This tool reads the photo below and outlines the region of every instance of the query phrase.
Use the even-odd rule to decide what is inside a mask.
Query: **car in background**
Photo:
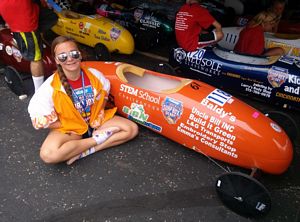
[[[72,11],[67,10],[63,10],[60,12],[56,12],[58,16],[58,22],[50,29],[58,35],[70,36],[80,43],[91,47],[95,49],[96,58],[100,60],[106,60],[110,58],[110,53],[116,53],[125,54],[129,55],[133,53],[134,49],[134,41],[133,37],[129,31],[117,23],[107,18],[97,15],[85,15],[77,13]]]
[[[146,51],[153,47],[164,43],[173,36],[174,32],[174,25],[172,21],[168,19],[165,15],[157,11],[153,11],[148,8],[140,6],[131,8],[125,8],[117,4],[109,4],[105,3],[99,5],[96,10],[99,15],[109,18],[120,24],[131,32],[135,40],[136,48]]]

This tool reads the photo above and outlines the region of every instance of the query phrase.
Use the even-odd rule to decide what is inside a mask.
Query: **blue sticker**
[[[183,106],[182,102],[178,101],[174,99],[170,98],[167,97],[164,101],[162,105],[162,112],[165,118],[169,124],[175,124],[180,117],[181,117],[183,110]]]

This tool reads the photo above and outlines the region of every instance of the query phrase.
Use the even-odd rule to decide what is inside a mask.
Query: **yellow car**
[[[78,42],[89,46],[95,48],[96,58],[100,60],[109,58],[110,53],[115,52],[122,54],[132,54],[134,50],[134,40],[130,32],[121,26],[117,23],[107,18],[101,16],[95,15],[89,16],[80,14],[70,11],[66,10],[62,10],[59,14],[57,11],[58,19],[57,24],[52,27],[52,31],[59,35],[68,36],[72,37]]]

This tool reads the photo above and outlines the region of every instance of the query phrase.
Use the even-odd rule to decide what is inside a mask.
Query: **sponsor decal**
[[[162,106],[162,110],[161,110],[165,119],[166,119],[169,124],[175,124],[177,121],[181,116],[183,112],[183,103],[174,99],[166,97],[166,98],[163,102]]]
[[[233,101],[232,96],[229,94],[219,89],[215,89],[215,90],[211,92],[208,96],[201,101],[200,104],[204,106],[208,109],[212,111],[218,115],[218,118],[224,119],[222,118],[228,117],[231,122],[235,122],[236,120],[236,116],[235,116],[231,113],[233,112],[227,111],[222,107],[225,103],[227,103],[231,104]]]
[[[82,33],[87,35],[91,32],[90,27],[91,27],[91,23],[87,22],[86,22],[83,29],[82,28]]]
[[[79,24],[79,29],[83,29],[84,28],[84,24],[85,23],[81,22]]]
[[[219,105],[220,106],[222,106],[229,101],[231,101],[230,104],[232,101],[231,102],[232,95],[229,94],[219,89],[216,89],[210,93],[206,98],[206,99]]]
[[[13,56],[16,60],[17,62],[21,62],[22,61],[22,57],[21,53],[18,49],[13,46],[12,47],[12,52]]]
[[[101,34],[106,34],[106,32],[104,30],[100,29],[98,29],[98,33]]]
[[[121,30],[117,28],[113,27],[110,31],[110,38],[114,41],[116,41],[119,37],[121,33]]]
[[[120,91],[125,93],[139,98],[145,101],[147,101],[155,104],[160,105],[160,102],[161,98],[156,96],[153,96],[147,92],[146,92],[142,90],[136,89],[130,86],[123,84],[121,84],[120,87]]]
[[[228,76],[234,78],[240,79],[241,77],[241,75],[235,73],[231,73],[229,72],[225,74]]]
[[[162,128],[162,127],[155,124],[151,122],[147,121],[149,117],[149,115],[145,113],[145,110],[143,105],[135,103],[131,103],[131,105],[130,107],[124,106],[122,109],[123,112],[128,115],[128,119],[129,119],[147,127],[159,132],[161,132]]]
[[[12,50],[11,46],[6,46],[5,50],[8,55],[11,56],[12,54]]]
[[[104,36],[101,36],[101,40],[109,42],[110,40],[110,39]]]
[[[243,88],[245,92],[254,94],[268,98],[270,99],[273,88],[270,86],[266,86],[262,84],[254,83],[248,82],[250,83],[241,83],[241,87]]]
[[[140,23],[144,26],[146,27],[153,28],[155,29],[160,27],[160,22],[155,19],[157,18],[150,16],[145,16],[145,17],[140,19]]]
[[[235,143],[236,137],[235,132],[235,126],[220,118],[216,116],[212,116],[208,114],[202,109],[197,107],[193,107],[189,116],[185,121],[179,123],[177,127],[177,131],[183,135],[195,140],[195,144],[200,143],[199,147],[205,145],[213,150],[229,156],[233,158],[238,158],[237,150],[235,147]],[[201,151],[202,150],[195,147],[195,150]]]
[[[288,64],[291,65],[293,64],[295,59],[293,57],[287,56],[283,56],[278,60],[280,61]]]
[[[299,96],[300,94],[300,77],[295,75],[291,75],[291,73],[288,77],[288,83],[291,85],[288,85],[284,86],[284,91],[289,93],[294,94]]]
[[[276,92],[276,97],[278,97],[282,98],[286,100],[290,100],[290,101],[299,103],[300,101],[300,97],[298,96],[289,95],[284,93],[278,92]]]
[[[206,50],[204,49],[199,49],[195,51],[191,52],[185,52],[182,48],[178,48],[174,50],[174,59],[180,64],[184,64],[188,66],[192,70],[208,76],[215,75],[220,75],[221,73],[222,64],[212,59],[208,59],[204,57]]]
[[[273,87],[273,88],[277,88],[281,86],[287,80],[288,76],[288,69],[283,68],[275,66],[272,66],[271,69],[269,69],[267,78],[269,82]]]
[[[66,30],[70,32],[74,32],[73,28],[69,27],[65,27]]]

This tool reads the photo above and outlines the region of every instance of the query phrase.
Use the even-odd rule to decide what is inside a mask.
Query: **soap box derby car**
[[[97,8],[97,13],[101,15],[109,18],[115,21],[121,25],[125,27],[131,32],[134,37],[136,45],[136,48],[143,50],[148,50],[153,47],[164,42],[173,35],[173,22],[164,15],[156,11],[151,10],[148,8],[140,7],[134,7],[129,9],[123,8],[119,5],[113,4],[106,4],[102,3]]]
[[[5,81],[6,81],[10,89],[20,97],[20,99],[26,98],[27,93],[25,88],[23,84],[23,79],[31,77],[30,70],[30,61],[24,60],[20,52],[14,39],[10,29],[6,28],[0,28],[0,58],[1,64],[4,68]],[[56,68],[56,64],[51,55],[51,51],[49,47],[45,44],[43,44],[43,62],[46,76],[51,75]]]
[[[159,1],[158,5],[157,1],[147,0],[149,1],[141,0],[130,0],[130,6],[133,7],[139,7],[148,8],[152,10],[153,11],[158,11],[162,13],[167,16],[167,18],[171,20],[171,21],[175,21],[176,14],[181,6],[183,5],[185,1],[184,0],[166,1]],[[228,2],[223,3],[225,2],[218,0],[206,0],[200,2],[201,6],[202,6],[208,9],[209,11],[217,21],[221,22],[222,26],[225,26],[232,25],[236,12],[232,7],[233,4],[228,4]]]
[[[271,174],[281,174],[287,169],[291,162],[293,154],[292,143],[282,128],[263,114],[227,93],[197,80],[193,80],[159,73],[128,64],[116,62],[84,62],[87,66],[100,70],[111,83],[110,100],[118,109],[119,114],[132,120],[160,134],[210,158],[217,159],[246,169],[258,169]],[[227,173],[217,178],[216,188],[221,200],[231,209],[242,215],[249,217],[264,216],[270,209],[270,197],[265,188],[253,177],[239,173]]]
[[[266,57],[252,56],[234,53],[233,51],[218,47],[205,47],[192,52],[187,52],[180,48],[174,48],[170,54],[169,63],[174,67],[179,67],[192,78],[200,79],[210,84],[236,92],[240,94],[259,99],[272,104],[276,104],[286,108],[296,109],[299,110],[300,106],[300,64],[299,60],[287,56],[281,57]]]
[[[132,54],[134,50],[134,41],[132,36],[130,32],[126,29],[117,23],[107,18],[97,15],[92,15],[88,16],[67,10],[61,10],[60,12],[56,11],[58,16],[58,20],[57,24],[52,27],[52,31],[59,35],[70,36],[78,42],[83,44],[94,48],[96,55],[97,59],[101,59],[105,60],[110,58],[110,53],[115,52],[122,54]]]

